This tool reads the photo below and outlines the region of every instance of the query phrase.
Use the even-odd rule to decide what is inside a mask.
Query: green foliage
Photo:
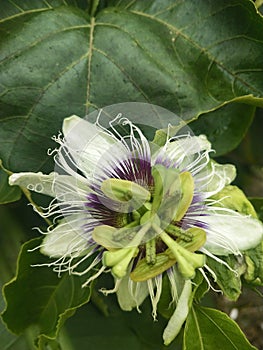
[[[6,167],[13,171],[51,169],[51,163],[46,154],[47,148],[55,146],[49,138],[60,130],[62,119],[74,113],[83,116],[95,108],[125,101],[137,101],[148,102],[162,106],[174,112],[187,121],[214,110],[230,102],[236,101],[262,106],[262,82],[261,75],[263,50],[262,39],[263,20],[257,13],[251,2],[244,0],[233,0],[230,7],[228,1],[208,3],[204,1],[194,2],[187,0],[178,3],[170,0],[145,2],[137,1],[128,4],[124,1],[108,1],[108,7],[97,12],[96,17],[91,18],[83,8],[59,0],[49,2],[36,0],[17,3],[0,1],[2,19],[0,23],[2,49],[0,70],[1,90],[1,127],[0,136],[2,143],[0,155]],[[230,109],[230,113],[223,112],[228,120],[236,114]],[[237,140],[234,136],[232,144],[237,145]],[[242,122],[244,131],[250,120],[246,124]]]
[[[215,156],[219,156],[231,151],[238,145],[245,135],[254,117],[255,107],[250,105],[231,103],[213,111],[202,115],[196,120],[191,123],[190,126],[195,134],[203,134],[208,135],[209,140],[212,144],[213,149],[216,151]]]
[[[217,349],[220,343],[220,348],[228,350],[237,350],[241,349],[248,350],[256,349],[247,340],[236,323],[225,314],[217,310],[199,306],[194,306],[191,310],[190,314],[187,320],[184,335],[184,343],[183,350],[204,350]]]
[[[64,118],[72,114],[83,117],[98,108],[113,104],[132,101],[152,103],[168,109],[184,120],[195,133],[207,135],[218,155],[223,155],[232,150],[241,142],[253,120],[256,107],[263,107],[263,19],[250,0],[195,1],[189,0],[152,0],[148,1],[114,0],[0,0],[0,159],[0,205],[20,200],[21,189],[8,186],[8,176],[11,172],[40,170],[47,173],[53,170],[53,159],[47,155],[47,149],[57,147],[50,137],[59,133]],[[169,308],[171,298],[168,279],[164,279],[161,299],[158,306],[160,315],[158,323],[153,323],[148,301],[142,305],[142,313],[120,311],[114,298],[104,297],[94,290],[91,303],[83,308],[64,326],[65,321],[81,306],[90,300],[92,288],[80,288],[88,277],[63,274],[59,279],[49,266],[32,268],[31,264],[50,263],[50,261],[36,250],[27,251],[40,244],[39,238],[26,242],[20,252],[16,277],[3,288],[6,307],[2,317],[9,330],[19,336],[10,334],[1,322],[0,327],[0,348],[6,350],[41,349],[82,349],[88,346],[91,350],[123,348],[145,350],[165,349],[210,350],[220,346],[226,350],[253,349],[235,323],[219,311],[194,305],[186,321],[183,346],[182,341],[183,331],[169,347],[162,346],[162,332],[168,321],[161,317],[170,318],[174,310],[174,304]],[[229,299],[236,300],[240,294],[242,278],[251,285],[262,285],[263,277],[262,245],[244,253],[244,262],[232,257],[222,258],[230,267],[237,270],[238,274],[208,258],[206,263],[217,276],[217,284]],[[13,261],[20,244],[33,235],[23,235],[2,205],[0,221],[1,235],[1,284],[13,274]],[[241,147],[238,162],[244,158],[259,165],[261,160],[262,129],[253,130],[255,141],[248,137],[248,153]],[[237,188],[229,187],[216,198],[225,204],[238,197],[242,203],[231,209],[255,215],[249,203]],[[191,303],[200,301],[208,291],[207,281],[197,272]],[[259,220],[263,218],[263,198],[252,198]],[[163,145],[167,135],[160,129],[155,136],[156,144]],[[24,211],[17,207],[18,218],[24,217]],[[31,215],[27,227],[34,226]],[[142,122],[151,125],[151,119]],[[230,200],[221,198],[232,195]]]
[[[59,330],[67,318],[74,314],[75,309],[89,301],[90,295],[90,287],[84,288],[81,287],[89,275],[82,277],[65,274],[60,278],[47,266],[33,268],[32,265],[39,264],[48,264],[51,262],[37,250],[32,250],[41,243],[41,239],[37,238],[27,242],[23,247],[19,257],[17,274],[14,280],[4,286],[4,294],[7,306],[2,316],[3,320],[11,332],[19,335],[29,329],[34,335],[35,340],[38,341],[40,337],[56,338]]]

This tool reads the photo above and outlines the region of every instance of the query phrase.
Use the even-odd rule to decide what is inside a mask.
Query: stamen
[[[87,286],[94,280],[102,274],[106,269],[106,267],[104,266],[102,266],[97,273],[92,276],[83,284],[82,285],[83,288]]]
[[[108,294],[112,294],[117,292],[119,288],[121,281],[121,279],[116,279],[115,281],[115,285],[113,289],[108,290],[104,288],[99,289],[99,291],[103,293],[106,297]]]

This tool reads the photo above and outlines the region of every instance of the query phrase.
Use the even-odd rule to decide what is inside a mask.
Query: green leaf
[[[51,262],[37,250],[28,252],[42,242],[38,237],[26,243],[22,248],[18,262],[18,268],[16,278],[4,286],[4,294],[6,302],[6,308],[1,317],[9,329],[15,334],[19,334],[30,328],[37,340],[44,336],[53,339],[55,339],[61,327],[67,318],[73,315],[76,309],[89,301],[90,295],[90,287],[82,288],[82,285],[89,276],[86,275],[81,277],[70,275],[67,273],[62,274],[61,278],[49,267],[32,267],[32,265]]]
[[[2,162],[0,159],[0,204],[4,204],[16,201],[20,199],[21,197],[21,190],[16,186],[10,186],[8,183],[8,177],[9,177],[7,172],[2,166]]]
[[[263,198],[257,198],[253,197],[255,198],[249,198],[250,201],[253,205],[257,213],[258,217],[262,222],[263,220]]]
[[[9,332],[8,331],[0,319],[0,348],[3,350],[31,350],[31,349],[24,336],[20,336],[18,337],[14,335]]]
[[[229,152],[236,148],[244,137],[254,117],[255,107],[253,106],[242,104],[231,103],[216,110],[202,115],[196,120],[189,124],[191,128],[196,135],[205,134],[212,144],[212,148],[216,151],[215,156],[219,156]]]
[[[101,310],[101,306],[95,307],[93,301],[78,310],[74,316],[66,323],[65,327],[72,343],[74,349],[84,349],[88,346],[89,349],[104,350],[114,350],[118,349],[137,350],[181,350],[180,341],[179,339],[170,346],[163,346],[162,333],[167,321],[158,314],[158,322],[154,322],[151,312],[151,304],[148,297],[140,307],[141,314],[135,309],[129,312],[122,311],[117,302],[115,295],[104,296],[99,291],[99,297],[103,300],[99,303],[105,303],[104,309],[107,308],[107,318]],[[99,285],[105,287],[105,279],[109,276],[102,276],[102,280]]]
[[[10,333],[6,328],[1,319],[0,320],[0,349],[3,350],[31,350],[25,336],[20,336],[18,337],[13,334]],[[4,301],[1,293],[0,296],[0,310],[2,310],[4,306]]]
[[[206,350],[217,349],[220,345],[220,349],[231,350],[251,350],[256,348],[250,344],[236,323],[225,314],[217,310],[199,306],[194,306],[191,311],[187,320],[184,335],[184,350]]]
[[[2,19],[0,23],[1,38],[0,91],[1,148],[0,155],[8,168],[13,171],[32,170],[52,170],[52,160],[48,160],[46,152],[49,147],[55,147],[50,137],[61,129],[62,119],[74,113],[83,116],[95,108],[125,101],[140,101],[160,105],[176,113],[186,121],[233,101],[262,105],[262,93],[263,19],[257,12],[252,2],[244,0],[226,0],[215,2],[184,0],[176,3],[172,0],[138,1],[109,1],[108,4],[117,7],[101,9],[106,5],[97,6],[96,17],[89,17],[84,1],[47,1],[32,0],[23,2],[0,0]],[[143,122],[150,125],[150,119]]]
[[[227,298],[231,300],[237,300],[241,292],[241,282],[240,275],[245,272],[245,267],[243,262],[238,260],[239,259],[232,255],[225,257],[221,256],[220,259],[226,263],[228,267],[222,263],[221,264],[215,260],[207,256],[207,264],[212,270],[216,276],[216,282]]]

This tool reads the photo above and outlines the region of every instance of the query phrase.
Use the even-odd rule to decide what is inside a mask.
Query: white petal
[[[87,240],[83,236],[84,229],[83,228],[84,223],[83,216],[77,215],[72,215],[67,218],[62,219],[58,225],[54,229],[47,233],[40,250],[42,254],[46,255],[50,257],[55,257],[80,256],[88,247]]]
[[[142,282],[133,282],[130,278],[128,273],[120,282],[117,293],[118,302],[122,310],[126,311],[130,311],[135,307],[139,307],[148,295],[149,293],[147,283],[146,281]]]
[[[180,331],[182,326],[186,319],[188,315],[189,310],[189,306],[192,290],[191,280],[186,280],[181,294],[178,301],[176,308],[168,323],[168,324],[165,329],[163,335],[164,345],[168,345],[173,341]]]
[[[64,175],[60,175],[54,172],[47,175],[40,172],[36,173],[30,172],[13,173],[9,178],[9,185],[17,185],[39,193],[55,197],[61,201],[64,200],[64,201],[86,199],[86,194],[90,191],[85,178],[78,177],[77,179],[72,176]]]
[[[208,224],[209,228],[207,231],[207,240],[204,246],[210,253],[217,255],[221,255],[238,254],[242,251],[253,248],[259,244],[263,238],[263,224],[258,220],[254,218],[229,212],[219,214],[213,214],[202,217],[202,221]]]
[[[200,173],[195,176],[195,180],[196,186],[199,192],[202,192],[204,198],[208,198],[212,196],[221,191],[224,187],[228,185],[235,179],[236,175],[236,169],[234,165],[230,164],[219,164],[214,161],[210,161],[212,162],[206,166]]]
[[[170,157],[168,158],[174,159],[181,158],[179,157],[184,156],[186,157],[203,151],[207,151],[211,150],[211,144],[207,139],[205,135],[202,135],[198,136],[189,136],[184,138],[178,139],[172,142],[167,143],[166,154]]]
[[[94,171],[105,152],[109,152],[110,148],[116,143],[116,140],[105,133],[101,130],[95,125],[77,116],[74,115],[70,117],[65,119],[63,123],[63,133],[65,137],[66,145],[68,147],[71,154],[75,160],[78,168],[87,176]]]
[[[22,172],[20,173],[16,173],[12,174],[9,178],[9,183],[11,186],[14,185],[18,185],[18,186],[26,188],[33,191],[54,197],[55,195],[53,188],[53,183],[55,175],[55,173],[51,173],[48,175],[46,175],[41,172],[36,173],[30,172]]]
[[[184,158],[188,158],[186,163],[190,163],[194,159],[194,155],[203,151],[207,151],[211,150],[211,145],[204,134],[199,136],[187,136],[179,138],[179,137],[170,143],[169,139],[166,144],[158,149],[158,151],[155,151],[152,157],[153,163],[158,157],[162,156],[176,162],[184,160]]]

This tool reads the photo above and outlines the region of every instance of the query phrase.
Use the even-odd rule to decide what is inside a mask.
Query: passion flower
[[[53,217],[55,223],[46,232],[40,251],[54,260],[50,265],[60,274],[66,271],[72,274],[84,275],[93,270],[92,277],[88,278],[83,287],[87,285],[101,274],[110,270],[115,280],[115,289],[103,293],[116,292],[121,307],[125,310],[130,310],[134,307],[138,308],[148,294],[151,298],[154,319],[157,313],[157,305],[161,295],[163,275],[167,275],[169,281],[173,300],[178,306],[171,320],[173,327],[169,324],[163,335],[166,345],[176,336],[187,315],[191,290],[191,280],[199,269],[207,279],[205,272],[206,267],[206,255],[215,259],[219,264],[224,262],[219,256],[228,254],[242,255],[242,251],[255,247],[262,240],[263,226],[253,215],[245,215],[222,205],[224,197],[220,199],[215,199],[217,195],[229,185],[235,176],[235,168],[231,165],[220,165],[210,159],[211,146],[204,134],[197,137],[188,134],[170,137],[168,134],[165,144],[160,147],[148,141],[141,130],[128,119],[119,114],[107,129],[100,124],[99,117],[95,125],[74,115],[65,119],[63,125],[63,135],[54,138],[59,145],[55,152],[56,171],[48,175],[40,173],[18,173],[10,176],[10,185],[18,185],[53,197],[48,208],[39,214],[45,217]],[[119,126],[127,126],[130,130],[126,135],[120,134]],[[83,262],[94,256],[91,264],[83,269]],[[178,287],[178,279],[183,282],[183,286]]]

